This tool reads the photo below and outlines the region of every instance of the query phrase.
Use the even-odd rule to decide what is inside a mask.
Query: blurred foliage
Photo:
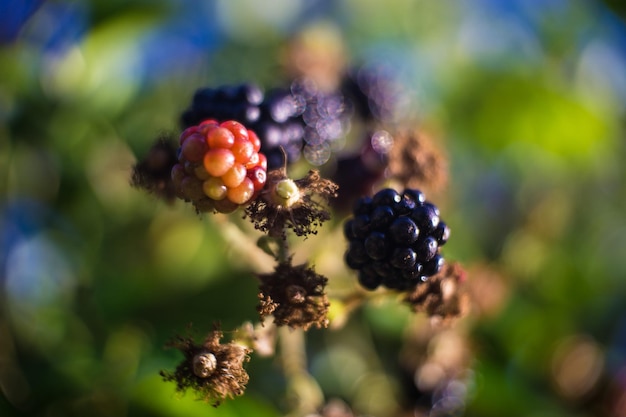
[[[197,216],[189,206],[163,204],[129,186],[130,168],[160,133],[177,131],[179,116],[197,87],[251,81],[268,88],[285,84],[282,49],[292,36],[311,23],[321,22],[338,27],[352,63],[383,63],[393,68],[409,93],[420,124],[437,135],[450,159],[450,187],[431,195],[453,229],[445,257],[464,263],[470,271],[468,283],[478,307],[450,330],[432,335],[429,322],[395,300],[373,301],[352,312],[345,325],[306,334],[309,367],[328,399],[340,398],[362,413],[387,417],[416,406],[416,415],[521,416],[626,416],[626,276],[626,182],[624,127],[626,104],[626,33],[622,3],[586,0],[442,2],[395,0],[292,1],[68,1],[8,0],[0,6],[0,348],[0,416],[279,416],[285,411],[288,385],[275,359],[253,356],[249,366],[251,381],[246,395],[214,409],[160,381],[158,371],[176,366],[177,352],[162,349],[168,339],[191,324],[201,335],[218,320],[226,330],[256,319],[257,286],[245,261],[247,246],[237,247],[224,234],[225,217]],[[338,221],[300,246],[328,277],[338,293],[354,284],[337,257]],[[456,383],[433,393],[415,368],[424,362]],[[337,300],[335,314],[351,311]]]

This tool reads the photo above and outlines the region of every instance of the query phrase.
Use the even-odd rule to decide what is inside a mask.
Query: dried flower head
[[[325,221],[330,219],[330,213],[325,207],[331,197],[336,197],[338,186],[331,181],[321,178],[317,170],[311,170],[304,178],[293,180],[287,177],[285,168],[281,168],[268,173],[266,186],[259,196],[246,207],[244,217],[249,217],[257,229],[267,233],[271,236],[285,238],[285,228],[291,228],[297,236],[304,236],[317,233],[315,229]]]
[[[260,301],[258,308],[262,321],[266,316],[273,315],[275,324],[279,326],[286,325],[293,328],[300,327],[306,330],[313,325],[319,328],[328,326],[327,312],[330,304],[325,293],[325,286],[327,282],[327,278],[316,273],[313,268],[305,264],[293,266],[290,258],[288,261],[279,263],[273,272],[268,274],[262,274],[257,277],[261,280],[259,297]]]
[[[177,162],[177,146],[174,140],[169,137],[164,136],[157,139],[148,152],[146,156],[135,164],[132,171],[131,186],[142,189],[168,202],[173,202],[176,196],[174,186],[171,177],[171,169]]]
[[[233,342],[225,344],[219,344],[224,333],[217,327],[209,333],[201,345],[197,345],[191,337],[178,337],[167,345],[183,352],[184,358],[173,373],[162,371],[161,374],[165,381],[176,381],[177,390],[182,392],[189,388],[195,391],[203,400],[212,401],[214,406],[218,406],[223,399],[243,395],[249,377],[242,365],[249,360],[250,349]]]
[[[459,263],[446,263],[440,272],[414,288],[407,296],[405,300],[409,303],[413,310],[417,312],[424,312],[429,316],[438,316],[444,319],[452,319],[463,315],[468,309],[469,298],[466,292],[461,288],[461,284],[466,280],[466,272]]]
[[[447,170],[447,161],[442,152],[428,135],[416,129],[404,129],[393,134],[393,143],[388,152],[388,170],[387,175],[392,179],[396,180],[408,188],[427,188],[434,190],[442,188],[447,182],[448,175]]]

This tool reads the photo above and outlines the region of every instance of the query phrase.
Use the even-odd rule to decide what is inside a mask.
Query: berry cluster
[[[171,173],[172,181],[179,197],[192,202],[198,211],[204,212],[213,210],[225,213],[231,212],[241,205],[248,203],[264,187],[267,176],[267,162],[265,157],[260,151],[260,141],[256,134],[236,121],[231,120],[219,123],[210,119],[184,130],[180,136],[180,143],[178,163],[173,166]]]
[[[196,91],[193,97],[192,104],[182,115],[181,120],[184,128],[197,124],[202,120],[210,118],[220,120],[236,119],[257,134],[261,141],[261,152],[266,155],[269,169],[274,169],[284,165],[284,159],[281,147],[286,151],[288,162],[292,162],[298,159],[300,155],[304,133],[304,126],[300,117],[303,110],[303,104],[298,102],[289,89],[273,89],[266,96],[259,87],[253,84],[242,84],[229,86],[221,86],[214,88],[203,88]]]
[[[347,265],[359,272],[358,278],[361,285],[372,291],[381,285],[391,289],[405,290],[415,286],[441,270],[444,260],[438,248],[446,243],[450,233],[449,227],[440,219],[437,207],[426,201],[423,193],[415,189],[406,189],[401,194],[389,187],[378,192],[372,197],[363,197],[357,201],[353,212],[354,216],[345,223],[344,233],[350,244],[345,257]]]
[[[198,89],[195,93],[191,105],[182,115],[181,119],[183,127],[193,126],[206,119],[225,120],[234,119],[239,121],[248,128],[256,132],[261,141],[261,151],[266,155],[269,169],[274,169],[285,165],[283,150],[287,156],[287,163],[295,162],[303,155],[313,165],[321,165],[327,161],[330,156],[332,143],[346,134],[349,121],[349,107],[340,93],[323,93],[311,82],[301,80],[292,84],[289,88],[276,88],[264,94],[258,86],[251,84]]]

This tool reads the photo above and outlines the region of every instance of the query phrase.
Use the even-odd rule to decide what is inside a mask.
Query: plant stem
[[[309,373],[306,368],[306,364],[307,360],[306,356],[304,331],[301,329],[292,329],[283,326],[278,328],[280,345],[281,362],[288,386],[287,389],[288,402],[291,409],[290,416],[300,416],[315,412],[323,405],[324,399],[322,391],[317,382]]]

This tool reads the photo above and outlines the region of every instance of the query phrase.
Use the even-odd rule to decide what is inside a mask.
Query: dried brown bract
[[[170,137],[162,136],[152,146],[145,157],[133,166],[131,181],[131,185],[144,190],[168,202],[173,202],[176,196],[174,186],[171,179],[171,169],[177,162],[177,147],[175,142]]]
[[[286,238],[286,228],[291,228],[297,236],[304,236],[317,233],[316,228],[331,218],[326,206],[330,198],[336,197],[338,186],[331,181],[320,177],[318,170],[312,170],[303,178],[296,180],[288,178],[284,169],[279,169],[268,172],[267,184],[262,193],[250,204],[246,207],[244,217],[250,218],[256,228],[272,236]]]
[[[449,264],[445,264],[441,271],[416,287],[413,291],[408,294],[405,300],[409,303],[414,311],[419,312],[424,312],[429,316],[438,316],[444,319],[450,319],[462,316],[468,309],[469,298],[466,292],[461,287],[462,283],[466,280],[466,272],[459,263],[453,263]]]
[[[161,374],[165,381],[176,381],[177,390],[182,392],[188,389],[196,391],[200,398],[206,401],[213,402],[213,406],[218,406],[222,400],[242,395],[249,380],[249,376],[242,365],[249,360],[250,349],[235,343],[220,344],[220,340],[223,336],[223,332],[216,327],[214,331],[210,332],[201,345],[196,344],[191,337],[178,337],[167,345],[183,352],[184,358],[173,373],[162,371]]]
[[[428,135],[416,129],[404,129],[393,134],[393,143],[388,154],[388,176],[398,181],[408,188],[428,188],[432,190],[440,189],[447,183],[448,175],[447,161],[442,152]]]
[[[260,302],[257,308],[263,321],[266,316],[273,315],[275,324],[279,326],[286,325],[293,328],[300,327],[306,330],[314,325],[318,328],[328,327],[327,313],[330,304],[325,293],[325,287],[327,283],[327,278],[316,273],[313,268],[305,264],[293,266],[290,261],[280,263],[276,266],[275,271],[269,274],[264,274],[257,276],[261,280],[259,298]]]

